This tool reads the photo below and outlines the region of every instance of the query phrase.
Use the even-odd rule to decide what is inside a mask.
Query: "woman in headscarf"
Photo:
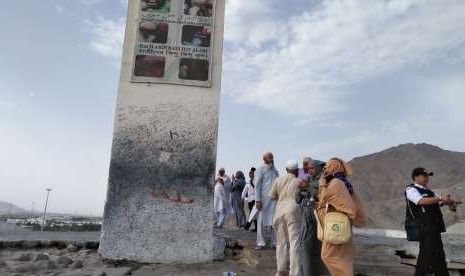
[[[239,227],[245,227],[246,225],[246,218],[244,210],[242,203],[242,193],[246,185],[246,182],[244,174],[242,171],[238,171],[235,175],[235,180],[232,187],[231,192],[231,199],[232,207],[234,211],[234,215],[236,220],[236,226]]]
[[[329,204],[329,211],[337,211],[346,214],[349,218],[354,226],[361,227],[366,224],[366,215],[358,195],[351,183],[346,178],[352,174],[352,170],[350,166],[340,158],[332,158],[326,164],[323,175],[320,179],[319,183],[320,195],[320,201],[318,209],[318,213],[320,221],[323,225],[326,212],[326,205]],[[321,258],[333,276],[354,276],[355,244],[352,237],[347,243],[335,245],[323,240]]]
[[[253,208],[255,204],[255,198],[254,193],[255,187],[254,180],[256,168],[252,167],[249,172],[249,179],[250,177],[249,183],[247,183],[242,193],[242,201],[246,201],[248,205],[249,211],[249,216],[251,212],[252,213]],[[250,230],[251,222],[247,221],[245,228],[246,230]],[[255,229],[251,231],[256,232],[257,230],[257,220],[253,218],[254,226],[255,224]]]
[[[317,238],[317,222],[314,215],[314,207],[318,205],[319,197],[319,180],[322,175],[325,164],[324,162],[317,160],[310,160],[308,170],[308,187],[303,187],[296,195],[296,202],[301,205],[302,216],[302,220],[300,238],[301,257],[302,275],[305,276],[328,275],[329,273],[321,260],[321,242]]]

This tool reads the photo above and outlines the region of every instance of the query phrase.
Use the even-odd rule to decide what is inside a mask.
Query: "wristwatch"
[[[442,196],[439,196],[439,200],[438,204],[441,206],[445,205],[444,204],[442,200]]]

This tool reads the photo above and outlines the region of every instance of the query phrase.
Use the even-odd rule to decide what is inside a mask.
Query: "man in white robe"
[[[274,157],[272,153],[268,152],[263,155],[264,164],[257,172],[255,191],[255,206],[259,211],[257,225],[258,223],[257,236],[257,249],[263,249],[266,245],[263,233],[265,229],[272,232],[272,245],[275,246],[276,242],[274,231],[272,229],[273,217],[276,206],[276,201],[272,200],[269,195],[275,180],[279,175],[278,172],[274,166]]]
[[[231,204],[231,197],[232,181],[230,177],[225,173],[225,169],[224,168],[220,168],[218,174],[219,175],[218,177],[222,179],[224,188],[226,201],[225,204],[226,212],[226,216],[228,216],[231,212],[232,207]]]
[[[286,165],[287,174],[277,178],[271,190],[270,195],[272,199],[277,200],[277,205],[273,220],[273,224],[277,239],[276,253],[277,261],[277,271],[276,276],[282,276],[286,275],[293,276],[301,276],[300,241],[300,235],[302,215],[300,205],[296,203],[295,196],[299,191],[299,184],[301,180],[297,179],[298,169],[298,163],[293,160],[289,160]]]
[[[226,201],[225,192],[223,184],[221,177],[215,184],[214,193],[214,209],[216,217],[216,227],[218,228],[222,228],[225,222],[226,216],[226,207],[225,205]]]

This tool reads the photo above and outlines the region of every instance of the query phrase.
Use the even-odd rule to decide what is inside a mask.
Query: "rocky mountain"
[[[406,186],[412,183],[411,172],[413,168],[421,166],[436,173],[431,179],[430,188],[437,192],[451,193],[464,200],[465,196],[465,153],[445,150],[429,144],[404,144],[380,152],[356,158],[350,161],[355,173],[351,180],[364,200],[369,216],[371,226],[385,228],[402,229],[405,216],[405,205],[404,190]],[[461,205],[457,213],[450,212],[446,206],[443,211],[447,224],[451,224],[455,221],[465,218],[465,207]]]
[[[11,203],[0,201],[0,215],[5,214],[23,214],[27,212],[27,211]]]

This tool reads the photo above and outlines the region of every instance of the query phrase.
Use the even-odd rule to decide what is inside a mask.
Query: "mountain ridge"
[[[403,227],[403,221],[405,217],[405,202],[404,191],[406,186],[412,183],[411,174],[412,169],[416,167],[424,167],[436,174],[431,178],[430,188],[437,192],[445,192],[455,194],[464,200],[465,194],[465,153],[461,152],[446,150],[434,145],[424,143],[418,144],[409,143],[396,146],[371,154],[354,158],[349,162],[354,170],[354,175],[350,178],[365,203],[369,218],[370,226],[377,227],[398,229]],[[460,207],[458,217],[447,209],[443,209],[446,221],[450,223],[458,219],[463,219],[463,206]]]
[[[0,214],[23,214],[28,212],[24,209],[15,205],[15,204],[9,202],[1,201],[0,202]]]

